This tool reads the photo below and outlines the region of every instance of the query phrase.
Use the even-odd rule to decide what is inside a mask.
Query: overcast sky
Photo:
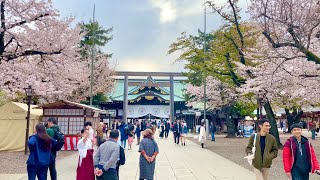
[[[179,72],[183,71],[183,63],[173,63],[177,55],[167,55],[169,45],[177,39],[181,33],[185,31],[189,34],[196,34],[198,29],[203,30],[204,23],[203,0],[54,0],[54,6],[60,11],[62,16],[74,16],[77,22],[80,21],[88,22],[92,17],[93,5],[95,2],[96,8],[96,19],[103,27],[108,28],[113,27],[113,40],[104,47],[104,51],[108,53],[114,53],[110,63],[117,68],[115,70],[124,71],[134,71]],[[220,19],[217,15],[207,14],[207,27],[208,31],[215,30],[222,24]],[[241,6],[246,7],[249,0],[240,0]],[[219,0],[220,2],[225,0]]]

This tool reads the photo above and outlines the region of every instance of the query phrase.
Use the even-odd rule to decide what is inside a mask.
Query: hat
[[[302,129],[302,127],[301,123],[295,123],[290,126],[290,130],[291,132],[294,128],[298,128]]]

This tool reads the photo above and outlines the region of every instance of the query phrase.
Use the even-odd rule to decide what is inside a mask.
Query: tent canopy
[[[28,105],[26,104],[15,102],[9,102],[4,105],[0,107],[0,121],[3,120],[17,120],[26,119],[28,109]],[[32,109],[38,106],[32,105],[30,107],[30,119],[39,119],[39,116],[41,116],[43,112],[42,109]]]
[[[26,120],[28,108],[27,104],[13,102],[9,102],[4,105],[0,107],[0,127],[1,125],[0,134],[1,139],[0,144],[0,151],[23,151],[24,149],[25,138],[26,126],[27,121]],[[39,123],[40,117],[42,114],[42,109],[31,109],[37,106],[30,106],[30,118],[29,135],[32,135],[34,131],[34,127]]]

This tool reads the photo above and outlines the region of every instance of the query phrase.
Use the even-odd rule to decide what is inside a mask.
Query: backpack
[[[54,148],[55,151],[60,151],[64,145],[65,143],[64,135],[60,130],[52,129],[54,132],[55,133],[53,138],[56,140],[57,140],[57,144]]]
[[[134,127],[131,123],[129,126],[129,131],[133,131],[134,129]]]
[[[122,165],[124,165],[126,160],[125,158],[125,154],[124,150],[120,145],[120,154],[119,158],[120,158],[118,162],[119,166]]]
[[[129,134],[129,130],[126,126],[124,130],[124,131],[127,136]]]

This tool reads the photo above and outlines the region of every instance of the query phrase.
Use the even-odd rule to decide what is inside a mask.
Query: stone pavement
[[[255,179],[254,173],[220,156],[206,149],[203,149],[198,145],[187,140],[186,142],[186,146],[177,145],[173,143],[172,133],[170,132],[168,139],[163,139],[155,138],[159,146],[160,152],[156,160],[156,165],[155,180],[250,180]],[[120,168],[120,180],[135,180],[139,179],[139,159],[138,146],[134,145],[131,151],[125,150],[127,159],[125,165]],[[76,169],[78,158],[77,152],[75,154],[65,158],[57,162],[58,179],[63,180],[74,180],[76,175]],[[7,180],[27,180],[26,174],[21,174],[17,175],[0,175],[0,179]]]

